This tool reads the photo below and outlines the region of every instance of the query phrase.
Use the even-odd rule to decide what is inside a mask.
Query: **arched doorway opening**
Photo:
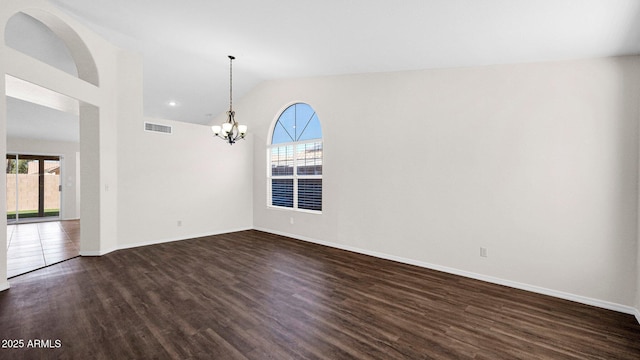
[[[78,177],[70,181],[75,185],[79,184],[82,177],[82,186],[78,198],[95,201],[79,208],[78,214],[83,220],[80,249],[88,249],[89,253],[101,248],[99,227],[100,221],[99,166],[88,162],[99,161],[100,154],[99,141],[99,120],[100,112],[95,97],[100,83],[96,64],[90,51],[85,43],[74,29],[50,12],[35,8],[17,10],[7,20],[2,28],[7,61],[4,68],[5,91],[2,91],[3,103],[7,105],[7,96],[32,102],[39,105],[50,106],[46,101],[41,101],[36,98],[16,94],[15,89],[6,78],[18,79],[31,84],[36,88],[42,88],[75,100],[76,115],[82,125],[78,130],[79,144],[78,154],[83,153],[82,160],[84,165],[80,169]],[[16,41],[15,34],[24,34],[24,26],[31,24],[30,30],[39,31],[45,37],[29,36],[30,41]],[[73,89],[88,86],[94,90],[93,98]],[[5,110],[3,126],[6,130],[7,115]]]

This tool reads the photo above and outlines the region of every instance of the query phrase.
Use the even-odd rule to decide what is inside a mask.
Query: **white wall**
[[[635,306],[635,317],[640,324],[640,192],[639,190],[638,209],[638,241],[636,245],[637,247],[637,253],[636,261],[637,265],[636,272],[636,285],[635,283],[636,294],[634,308]],[[640,108],[640,101],[638,105]]]
[[[119,108],[123,111],[117,128],[118,180],[118,248],[122,248],[252,228],[252,150],[251,141],[231,146],[213,137],[210,127],[206,126],[161,119],[143,118],[143,93],[142,62],[139,56],[122,52],[120,59],[122,66],[119,73],[122,85],[118,94]],[[144,131],[144,121],[172,126],[172,135]]]
[[[7,138],[7,152],[17,154],[31,154],[61,156],[62,169],[61,180],[62,189],[61,206],[61,219],[65,220],[76,219],[80,217],[79,210],[76,205],[80,199],[76,197],[79,186],[79,182],[77,176],[77,172],[79,164],[76,163],[77,153],[79,153],[79,143],[50,141],[16,138]]]
[[[9,288],[9,284],[7,280],[7,247],[6,226],[6,222],[2,221],[0,225],[0,292]],[[7,148],[6,140],[4,141],[1,139],[6,139],[6,131],[7,115],[6,111],[7,107],[6,96],[1,95],[6,93],[5,81],[0,81],[0,154],[6,154]],[[0,196],[0,210],[0,216],[4,216],[6,219],[6,211],[7,203],[6,196]],[[6,60],[4,54],[3,47],[0,47],[0,69],[6,69]],[[0,189],[5,188],[6,190],[6,178],[0,177]],[[0,30],[0,34],[4,34],[1,28]],[[4,75],[2,71],[0,71],[0,75]]]
[[[146,118],[149,122],[172,126],[172,135],[144,131],[142,119],[126,124],[119,133],[119,157],[118,166],[119,178],[118,243],[120,248],[248,229],[252,228],[252,142],[245,142],[231,146],[213,137],[210,128],[206,126],[168,120]]]
[[[640,73],[638,56],[562,62],[525,64],[312,78],[265,82],[239,101],[254,135],[254,227],[478,277],[628,311],[634,304],[636,294],[638,141]],[[272,122],[285,107],[295,101],[308,102],[316,111],[323,126],[325,146],[323,215],[317,215],[270,209],[266,206],[266,146]],[[479,257],[480,246],[488,248],[488,258]]]
[[[638,245],[639,249],[637,254],[638,258],[637,263],[638,261],[637,267],[637,271],[636,276],[637,274],[636,287],[636,297],[634,306],[635,308],[635,316],[638,322],[640,323],[640,240]]]

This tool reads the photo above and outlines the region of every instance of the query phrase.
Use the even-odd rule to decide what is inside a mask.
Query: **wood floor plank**
[[[640,327],[633,316],[417,267],[299,241],[258,231],[234,233],[117,251],[104,256],[76,258],[11,279],[11,289],[0,294],[0,339],[43,339],[60,340],[60,348],[0,349],[0,359],[69,358],[111,359],[115,358],[238,359],[634,359],[640,358]],[[67,223],[72,232],[75,225]]]

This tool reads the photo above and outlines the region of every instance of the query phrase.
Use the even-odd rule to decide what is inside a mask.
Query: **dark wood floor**
[[[0,339],[24,340],[24,348],[18,349],[0,349],[0,358],[23,359],[50,358],[88,359],[163,358],[249,359],[640,359],[640,327],[632,316],[438,272],[294,240],[257,231],[235,233],[118,251],[101,257],[80,257],[11,279],[11,290],[0,293]],[[27,348],[29,341],[36,339],[51,348]]]

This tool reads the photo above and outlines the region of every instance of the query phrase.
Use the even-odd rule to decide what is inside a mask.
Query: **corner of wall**
[[[636,156],[636,163],[638,167],[636,174],[636,218],[636,269],[635,292],[635,315],[636,319],[640,324],[640,102],[636,102],[636,139],[637,143]],[[636,99],[640,99],[640,83],[636,83],[634,87],[636,91],[635,96]],[[635,57],[636,64],[636,68],[640,68],[640,57]]]
[[[634,314],[639,324],[640,324],[640,81],[637,81],[634,85],[636,104],[636,112],[635,116],[636,120],[636,167],[637,165],[636,174],[636,240],[636,270],[635,289]],[[634,56],[636,70],[640,68],[640,56]]]

